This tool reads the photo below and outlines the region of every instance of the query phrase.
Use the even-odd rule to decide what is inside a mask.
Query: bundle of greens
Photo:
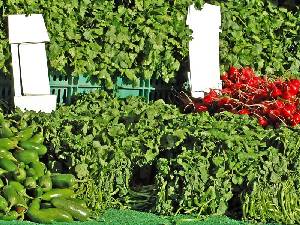
[[[299,153],[298,126],[291,128],[284,126],[277,129],[264,128],[255,120],[246,115],[235,115],[229,112],[218,113],[211,117],[208,112],[192,114],[183,114],[174,106],[166,104],[162,99],[148,104],[138,97],[131,97],[125,100],[119,100],[110,96],[105,92],[96,92],[80,96],[69,106],[62,106],[50,114],[28,112],[24,113],[18,112],[7,116],[12,120],[26,120],[28,124],[36,123],[43,127],[48,152],[45,161],[51,172],[72,173],[79,179],[85,179],[86,182],[79,183],[75,190],[79,197],[87,202],[88,206],[99,213],[108,208],[128,208],[164,214],[174,214],[181,213],[203,215],[224,214],[242,218],[243,207],[246,209],[249,205],[249,197],[252,202],[265,201],[257,197],[252,201],[253,187],[255,183],[262,184],[278,185],[282,182],[295,182],[299,179]],[[266,221],[286,221],[290,223],[297,220],[286,220],[285,211],[279,211],[276,217],[264,217]],[[244,210],[244,217],[259,220],[263,218],[257,213],[248,214],[252,211]],[[296,213],[296,208],[289,213]]]

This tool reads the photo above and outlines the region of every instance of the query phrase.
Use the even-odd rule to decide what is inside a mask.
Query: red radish
[[[290,94],[297,95],[299,91],[299,87],[295,85],[291,82],[289,82],[288,85],[288,90],[292,93]]]
[[[285,105],[285,109],[287,109],[290,113],[294,114],[295,113],[297,108],[295,104],[287,104]]]
[[[245,102],[247,104],[253,104],[254,102],[254,100],[255,96],[248,96],[248,97]]]
[[[288,104],[284,106],[281,110],[281,114],[282,114],[284,118],[289,119],[290,119],[294,116],[293,115],[296,111],[296,106],[293,104]]]
[[[228,80],[228,74],[227,73],[223,73],[225,74],[221,75],[221,80],[223,81]]]
[[[296,79],[291,79],[290,82],[299,89],[300,87],[300,80]]]
[[[283,92],[282,97],[283,98],[290,101],[291,99],[292,101],[295,97],[294,93],[293,95],[288,89],[287,91]]]
[[[238,111],[239,114],[244,115],[249,115],[250,113],[251,112],[247,109],[242,109]]]
[[[208,95],[206,95],[203,99],[203,103],[207,106],[209,106],[213,103],[214,99],[212,96]]]
[[[231,66],[229,70],[229,74],[230,76],[235,75],[237,75],[239,72],[239,70],[233,66]]]
[[[241,89],[242,85],[242,83],[238,82],[234,84],[234,88],[237,89]]]
[[[266,127],[268,125],[268,121],[264,118],[263,117],[259,117],[258,120],[259,124],[264,127]]]
[[[229,94],[229,96],[232,92],[232,89],[228,88],[225,88],[221,90],[221,93],[224,94]]]
[[[283,81],[281,80],[277,80],[272,83],[278,88],[283,88]]]
[[[241,72],[244,76],[244,77],[249,79],[250,78],[254,76],[254,73],[252,69],[253,68],[247,67],[244,68],[243,69],[242,67]]]
[[[282,116],[286,119],[291,119],[293,115],[290,111],[285,108],[282,108],[281,111]]]
[[[259,93],[261,97],[265,98],[268,97],[268,93],[266,89],[262,89],[259,91],[257,92]]]
[[[219,107],[221,107],[225,105],[230,104],[230,98],[226,97],[222,97],[224,98],[219,99],[218,104]]]
[[[199,112],[201,112],[208,111],[208,107],[202,104],[198,103],[194,103],[196,111]]]
[[[275,107],[280,109],[284,107],[284,103],[280,100],[276,100],[274,103],[274,105]]]
[[[230,80],[226,80],[225,82],[224,80],[224,88],[232,88],[232,87],[234,83]]]
[[[216,91],[214,90],[212,90],[207,94],[213,97],[214,98],[218,97],[218,95]]]
[[[276,98],[282,95],[282,93],[280,89],[275,86],[272,90],[271,93],[271,97],[275,99]]]
[[[293,121],[295,124],[296,125],[300,123],[300,112],[296,112],[293,116]]]
[[[253,87],[257,87],[259,83],[259,81],[257,77],[253,77],[253,78],[249,80],[248,84]]]
[[[276,109],[272,110],[270,110],[269,113],[270,120],[271,118],[273,121],[277,121],[278,120],[280,115],[280,111]]]
[[[253,115],[257,116],[259,123],[263,126],[272,125],[275,127],[279,127],[281,123],[293,126],[300,123],[300,110],[298,113],[297,109],[299,105],[300,93],[300,79],[293,79],[286,81],[279,79],[273,82],[267,79],[266,77],[256,76],[251,67],[237,68],[232,66],[227,73],[221,74],[221,79],[223,82],[223,89],[218,92],[212,90],[203,98],[202,103],[195,104],[197,111],[203,111],[218,112],[226,110],[233,113]]]

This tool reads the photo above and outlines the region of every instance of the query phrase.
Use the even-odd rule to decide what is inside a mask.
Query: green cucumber
[[[75,196],[75,194],[73,190],[71,189],[53,189],[43,194],[41,197],[42,200],[50,201],[51,199],[59,197],[67,198],[71,198]]]
[[[0,159],[0,168],[1,168],[9,172],[11,172],[16,171],[18,167],[17,166],[13,161],[7,159],[1,158]]]
[[[43,144],[44,140],[43,132],[39,132],[36,134],[27,141],[34,143]]]
[[[71,200],[62,198],[53,198],[51,201],[51,202],[55,207],[66,211],[72,215],[72,217],[80,221],[84,221],[88,220],[90,215],[90,211],[87,208],[83,207],[75,202]]]
[[[20,147],[26,150],[33,150],[37,152],[39,156],[45,155],[47,153],[47,149],[46,146],[45,146],[41,144],[28,141],[24,141],[19,144]]]
[[[1,123],[0,130],[0,138],[9,138],[14,136],[14,135],[10,127],[10,123],[8,121],[4,121]]]
[[[6,150],[10,150],[16,148],[18,144],[18,140],[13,138],[12,139],[6,138],[0,138],[0,148]]]
[[[52,181],[50,176],[49,175],[45,175],[41,177],[38,182],[39,186],[41,187],[44,192],[47,192],[51,190],[52,188]]]
[[[46,169],[47,169],[45,164],[39,161],[35,161],[37,162],[33,162],[28,165],[33,169],[34,169],[35,173],[36,176],[41,177],[45,175],[45,173]]]
[[[52,175],[51,173],[52,184],[53,182],[53,187],[60,188],[68,188],[73,187],[76,183],[77,181],[74,175],[72,174],[67,174],[53,173]]]
[[[4,211],[5,212],[8,208],[8,203],[4,197],[0,195],[0,211]]]
[[[32,125],[28,127],[27,128],[22,130],[18,133],[17,138],[20,141],[25,141],[32,137],[33,135],[34,130],[36,129],[36,126]]]
[[[28,164],[32,162],[35,162],[39,160],[38,153],[36,151],[32,150],[20,150],[16,151],[14,155],[16,159],[26,164]]]
[[[12,153],[7,150],[3,149],[0,149],[0,158],[2,158],[9,159],[9,160],[17,162],[17,160],[13,155]]]
[[[26,214],[30,219],[31,221],[44,224],[52,223],[57,222],[72,222],[73,220],[72,216],[67,212],[64,210],[63,210],[56,208],[52,208],[40,209],[40,200],[38,199],[34,199]]]

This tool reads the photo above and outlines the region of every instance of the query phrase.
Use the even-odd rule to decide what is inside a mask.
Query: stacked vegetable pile
[[[67,4],[65,0],[47,1],[33,1],[15,0],[13,1],[0,1],[0,8],[4,10],[0,15],[0,68],[7,74],[10,70],[10,54],[7,29],[6,15],[40,13],[44,16],[47,29],[51,38],[47,54],[50,66],[62,73],[76,76],[82,74],[87,74],[95,76],[105,82],[107,86],[113,87],[115,78],[120,75],[136,82],[138,78],[161,78],[167,82],[173,80],[181,65],[185,63],[188,56],[188,43],[191,37],[191,32],[186,23],[189,5],[194,4],[200,8],[206,3],[221,6],[222,30],[220,34],[220,59],[222,71],[227,70],[229,65],[250,65],[257,71],[274,75],[286,75],[287,71],[295,75],[299,75],[300,60],[299,55],[299,42],[298,35],[300,31],[298,24],[300,17],[300,10],[288,10],[277,5],[272,1],[250,0],[228,0],[224,1],[214,0],[182,0],[178,1],[122,0],[104,0],[100,2],[86,1],[74,1]]]
[[[44,138],[42,129],[39,130],[39,126],[34,124],[27,126],[25,120],[15,121],[5,120],[0,113],[0,212],[0,220],[7,220],[28,219],[32,221],[41,223],[62,222],[69,222],[74,220],[86,221],[89,217],[89,211],[86,206],[85,203],[75,198],[74,187],[77,183],[75,177],[71,174],[67,174],[51,173],[40,159],[47,153],[47,149],[43,144]],[[14,122],[15,126],[11,126]]]
[[[261,221],[275,221],[282,224],[300,224],[300,215],[299,211],[300,207],[300,200],[299,181],[299,177],[295,177],[293,176],[287,180],[284,180],[275,184],[265,183],[254,183],[252,193],[249,193],[244,196],[244,205],[243,209],[245,218],[255,218]]]
[[[278,79],[274,81],[270,81],[265,77],[256,76],[254,72],[251,68],[247,67],[239,69],[231,67],[229,71],[221,76],[223,83],[223,89],[219,91],[211,90],[204,98],[199,101],[195,102],[196,110],[199,111],[209,111],[213,113],[224,111],[229,111],[233,113],[252,115],[258,118],[259,124],[265,127],[269,125],[273,125],[277,128],[281,122],[282,124],[294,126],[300,123],[299,96],[300,80],[296,79],[293,79],[285,81]]]
[[[29,124],[40,124],[43,128],[48,151],[46,155],[47,167],[53,172],[63,173],[70,171],[79,179],[87,180],[78,184],[73,191],[95,212],[100,213],[109,208],[128,208],[165,215],[173,215],[179,213],[205,215],[231,215],[237,218],[253,219],[261,222],[299,223],[300,219],[293,215],[298,214],[299,202],[289,200],[290,196],[300,199],[300,193],[294,191],[299,189],[300,169],[299,140],[300,126],[291,127],[281,126],[277,129],[264,128],[258,124],[257,119],[224,111],[211,116],[208,112],[188,114],[183,114],[174,106],[166,104],[161,100],[148,104],[140,98],[130,98],[122,100],[109,96],[106,92],[97,92],[79,96],[72,105],[59,107],[56,111],[50,114],[17,111],[6,117],[12,120],[25,120]],[[268,194],[262,196],[261,192],[270,193],[276,186],[276,197]],[[284,192],[292,195],[281,195],[281,183],[286,183]]]

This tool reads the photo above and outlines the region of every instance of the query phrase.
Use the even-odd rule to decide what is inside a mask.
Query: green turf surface
[[[208,218],[202,219],[197,219],[190,216],[186,216],[180,215],[181,216],[168,217],[158,216],[150,213],[146,213],[129,210],[116,210],[112,209],[106,211],[99,219],[98,221],[77,222],[69,223],[53,223],[59,225],[251,225],[251,223],[233,220],[227,217],[213,216]],[[0,221],[1,225],[22,225],[37,224],[32,222],[22,221]]]

